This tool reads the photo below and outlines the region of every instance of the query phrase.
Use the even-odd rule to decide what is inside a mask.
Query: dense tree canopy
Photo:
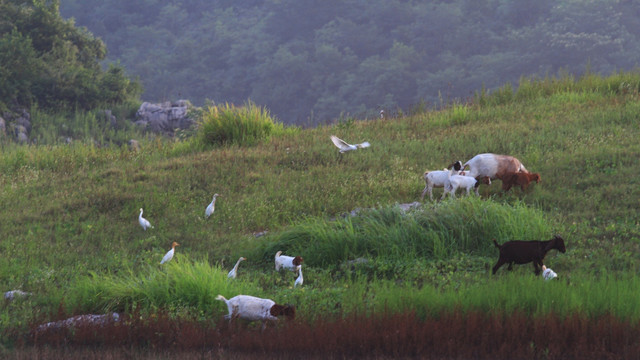
[[[491,89],[509,82],[517,82],[521,76],[556,75],[560,70],[578,74],[588,70],[605,74],[635,68],[640,58],[640,5],[637,1],[611,0],[576,1],[570,0],[440,0],[422,1],[400,0],[165,0],[61,0],[61,10],[64,17],[72,17],[106,42],[111,62],[120,61],[130,73],[138,75],[145,86],[144,98],[151,101],[187,98],[198,105],[206,101],[241,103],[249,99],[268,108],[283,122],[313,125],[347,113],[360,116],[376,113],[382,108],[392,111],[398,108],[407,110],[417,103],[437,104],[443,100],[467,97],[482,87]],[[9,32],[11,41],[20,42],[22,34]],[[26,44],[22,56],[29,56]]]
[[[129,80],[121,66],[112,64],[104,71],[99,63],[106,57],[106,45],[84,29],[76,27],[73,21],[63,19],[59,12],[59,1],[31,0],[0,0],[0,110],[14,105],[27,106],[36,103],[44,109],[78,108],[89,109],[99,106],[119,103],[139,96],[141,89],[137,82]]]

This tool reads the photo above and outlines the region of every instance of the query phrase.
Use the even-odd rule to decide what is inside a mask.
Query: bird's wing
[[[331,135],[331,139],[335,146],[342,150],[347,149],[351,146],[350,145],[344,141],[333,135]]]
[[[172,250],[168,250],[170,251],[166,253],[161,262],[161,264],[162,264],[170,260],[173,256],[173,248]]]

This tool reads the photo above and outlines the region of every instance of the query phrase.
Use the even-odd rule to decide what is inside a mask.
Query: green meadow
[[[34,113],[38,145],[18,146],[0,138],[0,291],[21,289],[34,295],[0,305],[0,330],[3,346],[10,348],[24,338],[33,325],[71,315],[112,311],[201,320],[221,319],[227,309],[215,296],[254,295],[296,305],[300,322],[412,312],[422,319],[453,312],[522,313],[532,317],[549,315],[597,317],[607,315],[632,321],[639,321],[640,199],[640,72],[602,76],[589,74],[579,78],[567,76],[527,79],[492,92],[480,90],[468,101],[449,104],[438,110],[419,108],[392,119],[340,119],[333,124],[310,129],[289,128],[271,119],[268,111],[248,102],[240,118],[229,115],[232,105],[202,110],[200,129],[169,139],[144,134],[129,126],[107,131],[93,112],[71,117]],[[431,202],[427,196],[420,207],[404,212],[399,205],[421,200],[424,170],[436,170],[485,152],[514,155],[543,180],[522,192],[518,187],[503,195],[500,180],[480,189],[480,195]],[[532,264],[516,265],[510,273],[505,267],[490,275],[498,253],[491,240],[546,240],[559,233],[566,241],[567,253],[550,252],[544,262],[560,276],[550,283],[534,276]],[[294,273],[274,271],[273,257],[277,250],[304,257],[304,286],[294,288]],[[328,137],[334,134],[350,143],[371,142],[371,148],[340,154]],[[72,123],[84,139],[67,145],[57,133]],[[158,264],[174,240],[180,243],[173,260],[163,265]],[[204,211],[214,193],[220,193],[213,216],[205,220]],[[138,224],[139,208],[155,228],[144,231]],[[239,256],[245,256],[234,281],[226,278]],[[140,140],[140,151],[130,150],[125,142],[133,136]],[[439,198],[443,190],[434,189],[434,198]]]

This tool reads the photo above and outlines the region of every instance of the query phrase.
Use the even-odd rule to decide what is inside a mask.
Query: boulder
[[[179,100],[175,102],[154,103],[144,102],[140,107],[136,114],[136,119],[135,123],[140,126],[148,128],[152,131],[169,135],[173,135],[176,129],[187,129],[194,125],[195,121],[188,116],[188,111],[191,106],[190,102],[186,100]]]

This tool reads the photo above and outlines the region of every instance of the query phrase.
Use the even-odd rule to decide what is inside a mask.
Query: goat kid
[[[531,173],[517,172],[515,173],[508,173],[503,176],[502,181],[502,188],[505,192],[510,190],[514,186],[520,186],[521,190],[523,191],[528,187],[530,183],[534,181],[538,184],[541,180],[541,176],[537,173]]]
[[[555,249],[563,253],[567,252],[563,238],[556,234],[551,240],[545,241],[508,241],[501,245],[498,244],[494,238],[493,243],[499,250],[499,258],[492,270],[492,274],[495,274],[498,269],[503,265],[509,263],[508,270],[512,270],[513,263],[522,264],[533,262],[534,270],[536,275],[540,274],[543,264],[543,260],[549,250]]]
[[[445,187],[445,194],[448,192],[455,199],[455,194],[458,188],[462,187],[466,189],[467,195],[469,195],[471,188],[475,188],[476,195],[480,196],[478,190],[480,184],[491,185],[491,179],[487,176],[483,176],[478,179],[469,176],[461,175],[465,173],[461,172],[458,174],[451,174],[454,172],[450,172],[448,180],[450,184],[447,190]]]
[[[297,267],[303,263],[303,258],[299,256],[291,257],[292,256],[281,255],[283,251],[278,251],[275,255],[275,270],[278,271],[282,268],[284,268],[297,273]]]
[[[262,321],[262,331],[266,328],[267,321],[278,322],[278,316],[284,316],[290,319],[295,319],[295,307],[288,305],[282,305],[276,304],[273,300],[260,298],[247,295],[239,295],[227,300],[223,295],[217,295],[216,300],[224,301],[227,306],[229,314],[224,317],[228,319],[230,324],[234,318],[244,319],[250,321]]]
[[[426,193],[428,192],[431,200],[433,199],[432,191],[434,187],[439,188],[445,188],[441,199],[444,199],[449,189],[449,183],[448,178],[451,173],[456,174],[461,170],[462,166],[461,161],[456,161],[443,170],[427,171],[423,174],[423,178],[426,184],[421,195],[421,201],[423,200]],[[447,170],[451,168],[453,169],[451,171]]]

